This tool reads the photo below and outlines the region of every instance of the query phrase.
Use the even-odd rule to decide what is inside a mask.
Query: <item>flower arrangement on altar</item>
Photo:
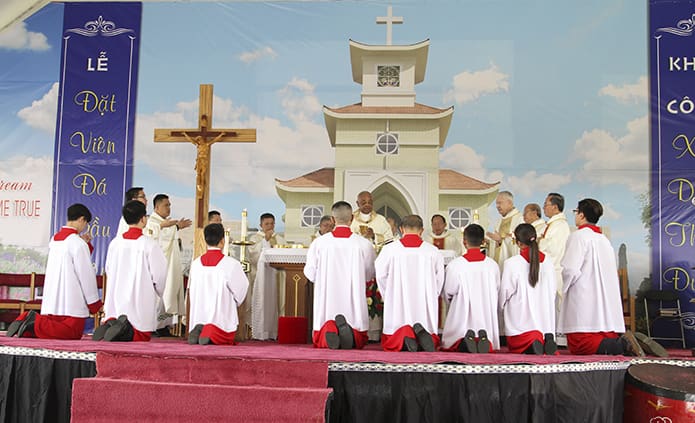
[[[377,286],[375,279],[369,280],[366,285],[366,294],[368,309],[369,318],[373,318],[377,316],[381,317],[383,314],[383,301],[380,293]]]

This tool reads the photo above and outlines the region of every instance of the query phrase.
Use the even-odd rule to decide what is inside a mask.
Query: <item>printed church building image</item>
[[[358,193],[365,190],[372,192],[376,212],[399,222],[402,217],[411,214],[417,214],[427,221],[434,213],[448,216],[449,229],[461,229],[477,218],[485,228],[489,223],[488,206],[494,201],[499,189],[499,182],[489,183],[480,181],[450,169],[440,169],[439,151],[444,147],[455,107],[439,108],[417,103],[415,87],[425,79],[430,40],[410,45],[392,45],[391,40],[391,24],[402,22],[402,18],[392,17],[389,6],[389,17],[377,18],[377,23],[387,23],[387,43],[383,45],[369,45],[349,40],[350,56],[353,81],[362,86],[360,102],[342,107],[323,107],[324,119],[331,146],[335,148],[335,167],[327,167],[287,180],[276,179],[276,190],[286,206],[285,223],[285,239],[301,242],[313,233],[322,215],[329,214],[331,205],[336,201],[345,200],[354,205]]]

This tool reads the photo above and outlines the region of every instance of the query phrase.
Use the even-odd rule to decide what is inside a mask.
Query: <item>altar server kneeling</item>
[[[440,339],[436,332],[438,327],[438,299],[444,283],[444,264],[443,257],[434,245],[422,241],[423,223],[422,218],[416,214],[403,217],[401,226],[402,238],[384,246],[375,263],[377,283],[384,301],[384,324],[381,344],[384,351],[434,351],[439,345]]]
[[[87,207],[81,204],[74,204],[67,208],[67,223],[54,235],[49,244],[49,250],[41,309],[41,315],[33,311],[23,313],[8,327],[7,336],[30,337],[53,339],[81,339],[86,319],[90,313],[96,313],[102,306],[97,287],[95,273],[90,257],[93,248],[89,242],[90,238],[88,234],[79,235],[87,228],[92,216]]]
[[[237,308],[244,300],[248,290],[249,282],[240,262],[222,253],[225,242],[224,226],[218,223],[208,224],[204,229],[204,236],[208,248],[206,253],[194,260],[191,266],[189,279],[190,321],[193,328],[189,334],[188,343],[205,345],[209,344],[224,345],[235,345],[234,340],[239,323]]]
[[[369,325],[366,297],[366,282],[374,278],[374,265],[375,253],[372,243],[361,236],[352,233],[350,226],[353,217],[351,205],[343,200],[332,205],[332,216],[335,223],[335,230],[316,239],[309,247],[304,272],[308,280],[314,283],[313,321],[313,346],[319,348],[343,349],[362,348],[368,341],[367,332]]]
[[[536,230],[531,224],[521,223],[514,231],[516,241],[520,249],[520,254],[513,256],[505,261],[499,296],[499,307],[504,316],[504,328],[509,351],[513,353],[540,354],[556,354],[557,346],[554,339],[555,327],[555,274],[554,265],[550,256],[539,251]]]
[[[146,208],[144,204],[138,201],[130,201],[123,206],[122,213],[129,228],[126,232],[112,240],[108,249],[105,267],[109,282],[107,288],[104,308],[106,321],[93,333],[93,340],[118,341],[150,341],[152,331],[156,330],[158,316],[156,310],[157,299],[163,294],[167,275],[167,261],[157,241],[142,234],[147,222]]]

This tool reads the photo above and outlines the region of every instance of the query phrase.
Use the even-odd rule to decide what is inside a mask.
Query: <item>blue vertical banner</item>
[[[53,212],[51,226],[54,233],[65,223],[67,207],[74,203],[84,203],[94,215],[88,229],[95,249],[93,258],[98,273],[103,270],[108,244],[116,234],[124,196],[132,181],[133,152],[139,49],[142,3],[65,3],[54,162]]]
[[[654,289],[677,291],[686,319],[686,339],[690,346],[695,345],[695,242],[695,1],[649,0],[649,11],[650,103],[651,123],[651,199],[652,275]],[[680,330],[676,329],[669,334],[680,336]]]

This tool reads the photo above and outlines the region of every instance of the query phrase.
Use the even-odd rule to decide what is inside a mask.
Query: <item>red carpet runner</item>
[[[97,354],[97,377],[92,379],[74,379],[72,398],[72,422],[141,421],[225,421],[266,422],[274,421],[293,422],[324,422],[327,398],[332,390],[327,387],[328,365],[324,362],[242,359],[224,357],[183,357],[151,356],[102,352]]]

